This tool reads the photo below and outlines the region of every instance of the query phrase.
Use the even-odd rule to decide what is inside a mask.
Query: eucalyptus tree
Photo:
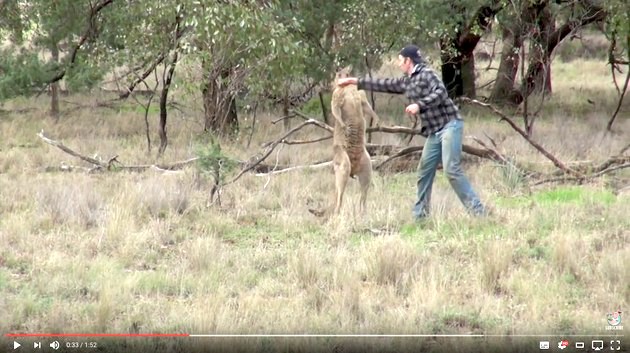
[[[87,59],[91,44],[97,39],[101,19],[100,12],[115,0],[90,1],[86,0],[60,0],[52,2],[45,0],[14,0],[0,3],[0,32],[3,38],[9,41],[0,54],[0,100],[22,95],[29,95],[39,93],[50,84],[52,88],[51,114],[57,119],[59,113],[58,96],[58,82],[63,78],[69,89],[77,89],[96,84],[104,73]]]
[[[552,89],[551,68],[552,54],[554,50],[567,36],[592,23],[604,21],[608,16],[615,16],[612,11],[607,11],[603,4],[595,0],[578,1],[551,0],[512,0],[510,5],[498,16],[503,39],[503,47],[499,69],[490,99],[495,102],[506,102],[519,103],[532,93],[537,92],[551,93]],[[526,60],[528,64],[519,88],[515,88],[516,74],[520,65],[524,67],[522,60]],[[528,57],[524,57],[523,47],[524,43],[529,43]],[[532,126],[525,126],[530,131]]]
[[[199,62],[201,80],[199,84],[204,107],[204,129],[223,135],[228,135],[238,130],[237,98],[239,94],[245,92],[255,99],[262,96],[263,92],[283,92],[288,81],[303,74],[299,60],[301,56],[300,41],[294,37],[290,27],[293,23],[285,23],[278,20],[278,4],[273,1],[230,1],[198,0],[186,5],[184,24],[191,34],[184,37],[182,46],[186,49],[187,54]]]
[[[447,2],[437,0],[419,1],[415,9],[419,15],[417,36],[439,42],[441,65],[443,79],[451,97],[466,95],[473,98],[476,94],[475,85],[474,60],[473,52],[482,36],[491,29],[495,16],[506,6],[507,0],[457,0]]]

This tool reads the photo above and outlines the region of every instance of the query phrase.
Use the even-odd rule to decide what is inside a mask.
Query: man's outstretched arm
[[[400,94],[404,93],[404,78],[392,78],[378,79],[366,77],[358,79],[357,85],[358,89],[373,91],[378,92],[383,92],[396,94]]]
[[[366,77],[361,78],[351,77],[346,78],[338,79],[337,86],[343,87],[348,85],[353,84],[357,85],[358,89],[364,90],[368,90],[378,92],[384,92],[389,93],[400,94],[404,93],[404,78],[371,79]]]

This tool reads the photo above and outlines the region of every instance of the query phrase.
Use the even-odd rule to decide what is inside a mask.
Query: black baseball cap
[[[414,62],[417,63],[422,60],[422,56],[419,47],[415,45],[412,44],[405,46],[399,53],[402,57],[409,58]]]

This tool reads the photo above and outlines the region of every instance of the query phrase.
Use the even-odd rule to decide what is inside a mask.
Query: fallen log
[[[617,165],[598,172],[590,175],[585,175],[581,177],[576,177],[568,176],[553,178],[545,179],[537,181],[531,184],[531,186],[536,186],[549,183],[560,182],[577,182],[581,183],[601,177],[614,171],[630,168],[630,163],[624,163],[626,164]]]
[[[414,153],[418,153],[423,150],[423,146],[414,146],[406,147],[401,149],[399,146],[391,145],[370,144],[366,144],[366,148],[370,155],[390,155],[390,157],[375,167],[379,169],[392,160],[398,158]],[[462,145],[462,151],[472,156],[499,162],[503,162],[503,157],[501,156],[495,151],[488,149],[477,148],[469,145]]]
[[[118,156],[112,157],[106,162],[82,154],[68,147],[61,142],[45,136],[43,131],[36,135],[48,144],[56,147],[68,154],[84,161],[94,166],[89,168],[78,166],[72,166],[64,164],[59,168],[49,167],[45,169],[48,171],[71,171],[78,170],[92,172],[100,170],[121,170],[137,172],[148,170],[152,170],[166,172],[179,170],[198,161],[199,157],[190,158],[186,160],[169,163],[130,165],[123,164],[118,160]],[[255,166],[254,171],[260,173],[264,173],[273,170],[290,168],[293,166],[283,165],[271,165],[259,163]],[[236,164],[243,167],[247,166],[249,163],[245,161],[235,160]]]

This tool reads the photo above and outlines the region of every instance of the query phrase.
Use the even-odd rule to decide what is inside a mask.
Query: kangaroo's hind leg
[[[371,183],[372,173],[372,165],[370,157],[366,149],[364,151],[359,162],[359,166],[357,174],[360,185],[361,196],[360,197],[360,209],[362,214],[366,214],[366,204],[368,191],[370,187]]]
[[[351,165],[349,157],[346,151],[342,147],[338,146],[334,146],[334,150],[333,165],[335,176],[335,184],[336,192],[335,205],[333,215],[338,215],[342,205],[343,197],[347,183],[350,177]]]

